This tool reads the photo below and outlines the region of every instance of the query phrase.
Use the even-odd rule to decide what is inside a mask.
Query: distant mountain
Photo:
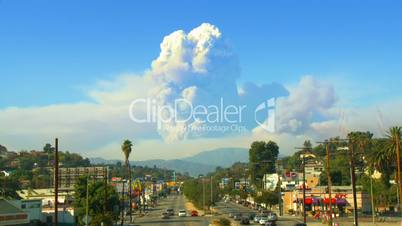
[[[216,166],[212,165],[205,164],[199,163],[195,163],[183,160],[178,159],[170,160],[163,160],[157,159],[157,160],[135,161],[134,163],[135,165],[152,167],[155,166],[158,168],[173,170],[181,173],[185,173],[187,172],[192,176],[197,176],[200,174],[204,174],[204,175],[215,170]]]
[[[117,163],[118,162],[124,162],[120,160],[107,160],[100,157],[92,157],[90,158],[89,159],[91,164],[96,164],[94,165],[103,164],[112,165]]]
[[[187,172],[192,176],[196,176],[200,174],[206,174],[215,170],[217,166],[223,167],[227,167],[231,166],[234,162],[248,162],[248,153],[247,149],[241,148],[221,148],[208,151],[204,151],[197,154],[193,156],[187,157],[181,159],[165,160],[160,159],[140,161],[135,161],[131,163],[139,166],[145,166],[152,167],[156,166],[158,168],[174,170],[181,173],[185,173]],[[119,160],[106,160],[102,158],[96,157],[98,158],[90,158],[91,164],[116,164]]]
[[[182,158],[182,160],[183,160],[195,163],[199,163],[217,166],[225,167],[229,167],[235,163],[238,162],[248,162],[248,150],[244,148],[218,148],[220,149],[216,149],[208,151],[204,151],[190,157]]]

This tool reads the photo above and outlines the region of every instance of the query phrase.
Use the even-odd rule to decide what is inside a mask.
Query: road
[[[209,226],[209,218],[203,217],[189,217],[191,216],[183,217],[177,217],[178,210],[185,209],[185,199],[183,195],[172,195],[164,199],[159,200],[157,207],[152,210],[148,212],[148,214],[142,217],[135,217],[134,223],[133,225],[161,225],[184,226]],[[161,214],[168,208],[173,208],[175,212],[175,215],[170,217],[170,219],[161,219]],[[187,210],[188,214],[192,210]]]
[[[233,202],[218,202],[216,208],[220,214],[221,212],[226,218],[230,218],[228,216],[229,213],[241,213],[244,215],[248,215],[253,213],[255,214],[258,212],[255,210],[253,210],[247,207],[237,204]],[[280,226],[291,226],[297,222],[301,222],[300,219],[295,218],[290,216],[289,217],[285,216],[279,218],[276,225]],[[259,225],[258,223],[254,223],[253,221],[249,222],[253,225]]]

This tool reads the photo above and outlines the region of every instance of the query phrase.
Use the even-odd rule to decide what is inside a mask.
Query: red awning
[[[311,198],[306,198],[304,203],[307,205],[311,205],[313,203],[313,199]]]
[[[329,198],[324,198],[324,204],[329,204]],[[334,198],[332,198],[331,202],[333,203],[331,204],[336,204],[336,199]]]

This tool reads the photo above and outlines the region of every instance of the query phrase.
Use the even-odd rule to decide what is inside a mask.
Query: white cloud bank
[[[111,81],[100,81],[88,93],[95,103],[58,104],[40,107],[0,109],[0,143],[14,150],[40,148],[47,142],[51,142],[56,136],[61,138],[61,147],[90,156],[99,156],[111,158],[121,158],[120,142],[126,138],[132,139],[135,145],[133,158],[138,159],[161,158],[173,158],[196,153],[202,150],[218,147],[248,146],[255,139],[272,139],[278,142],[285,153],[291,153],[293,147],[301,144],[304,139],[323,139],[329,136],[338,135],[345,130],[360,129],[371,130],[378,127],[378,120],[371,120],[378,113],[378,109],[370,107],[362,109],[339,109],[334,86],[317,80],[312,76],[303,76],[297,84],[286,89],[283,85],[277,83],[261,84],[248,83],[238,86],[236,81],[240,76],[238,59],[227,44],[218,28],[210,24],[205,23],[187,33],[181,30],[173,32],[165,37],[160,46],[161,50],[159,55],[152,63],[150,68],[140,75],[124,74]],[[133,99],[151,97],[156,99],[158,105],[173,106],[174,100],[182,98],[195,105],[205,105],[216,104],[223,98],[226,104],[247,105],[243,122],[248,131],[241,134],[227,134],[223,136],[219,133],[192,131],[184,130],[187,126],[199,127],[203,124],[195,121],[182,123],[171,121],[162,124],[159,131],[154,123],[138,124],[131,121],[128,114],[129,106]],[[254,122],[254,110],[257,105],[272,97],[277,97],[276,116],[276,133],[268,133]],[[400,116],[402,106],[386,105],[383,111],[391,114],[390,122],[382,127],[401,123]],[[137,115],[145,115],[146,108],[137,106],[134,110]],[[342,127],[346,117],[348,128]],[[185,114],[187,109],[183,108],[179,114]]]

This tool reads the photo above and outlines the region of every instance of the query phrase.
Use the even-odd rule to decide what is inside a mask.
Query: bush
[[[219,220],[219,224],[222,226],[230,226],[231,224],[230,220],[229,220],[225,218],[220,218]]]

